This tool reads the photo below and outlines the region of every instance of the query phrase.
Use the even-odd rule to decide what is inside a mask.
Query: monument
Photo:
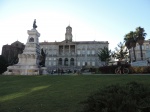
[[[40,65],[39,67],[40,59],[40,50],[39,41],[40,33],[36,30],[37,26],[36,24],[36,20],[35,18],[33,25],[33,29],[27,31],[28,35],[29,35],[27,41],[26,46],[25,44],[25,48],[23,52],[23,53],[18,55],[19,61],[16,65],[10,66],[8,67],[6,72],[3,74],[8,75],[39,75],[40,73]]]

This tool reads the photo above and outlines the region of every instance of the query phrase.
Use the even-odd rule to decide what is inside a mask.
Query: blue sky
[[[92,40],[100,41],[109,41],[109,48],[113,51],[119,42],[123,42],[124,35],[130,31],[134,31],[136,27],[140,26],[144,28],[146,33],[147,33],[146,40],[150,38],[149,33],[150,35],[150,0],[0,0],[0,35],[1,39],[0,44],[0,52],[3,45],[7,44],[11,44],[17,40],[25,44],[27,41],[28,36],[27,31],[32,29],[34,19],[36,19],[38,28],[37,29],[41,35],[39,39],[40,42],[47,41],[51,42],[56,41],[63,41],[65,38],[65,28],[70,24],[73,30],[73,41],[94,41]]]

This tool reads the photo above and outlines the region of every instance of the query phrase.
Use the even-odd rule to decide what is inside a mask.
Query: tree
[[[125,45],[128,49],[129,51],[129,55],[130,55],[130,51],[129,48],[130,50],[132,46],[133,49],[134,55],[134,61],[136,61],[135,49],[137,41],[136,37],[136,33],[132,31],[129,32],[129,33],[125,35],[124,39],[125,43]],[[130,57],[131,57],[132,56],[130,56]]]
[[[128,51],[125,45],[121,42],[117,45],[119,46],[115,48],[115,55],[116,59],[119,59],[120,61],[127,58],[128,56]]]
[[[145,32],[144,28],[138,27],[136,29],[137,42],[139,43],[140,47],[141,56],[141,60],[143,60],[142,46],[144,41],[147,34]]]
[[[109,60],[110,60],[111,54],[111,50],[110,50],[106,47],[102,48],[104,49],[100,49],[100,51],[98,53],[99,60],[106,62],[105,63],[105,65],[107,65]]]
[[[1,54],[0,56],[0,74],[1,74],[7,70],[8,63],[7,62],[3,56]]]

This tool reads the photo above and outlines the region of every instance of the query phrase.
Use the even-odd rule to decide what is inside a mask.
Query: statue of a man
[[[36,19],[34,19],[33,28],[34,29],[38,28],[37,27],[36,23]]]

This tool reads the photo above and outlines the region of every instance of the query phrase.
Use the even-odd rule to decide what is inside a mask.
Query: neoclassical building
[[[101,62],[98,57],[97,53],[101,48],[108,47],[109,44],[108,41],[73,41],[72,28],[73,27],[68,26],[67,28],[66,26],[65,40],[64,40],[60,42],[42,42],[41,41],[40,46],[46,53],[46,58],[45,65],[48,69],[52,70],[60,68],[65,70],[66,69],[74,70],[75,69],[80,69],[84,66],[93,67],[99,67],[101,64]]]
[[[150,59],[150,39],[146,40],[144,40],[144,42],[142,46],[143,60],[145,60]],[[141,55],[140,46],[137,42],[136,44],[135,51],[136,59],[137,61],[141,61]],[[133,48],[130,49],[131,57],[131,61],[135,60],[134,59],[134,55]]]

